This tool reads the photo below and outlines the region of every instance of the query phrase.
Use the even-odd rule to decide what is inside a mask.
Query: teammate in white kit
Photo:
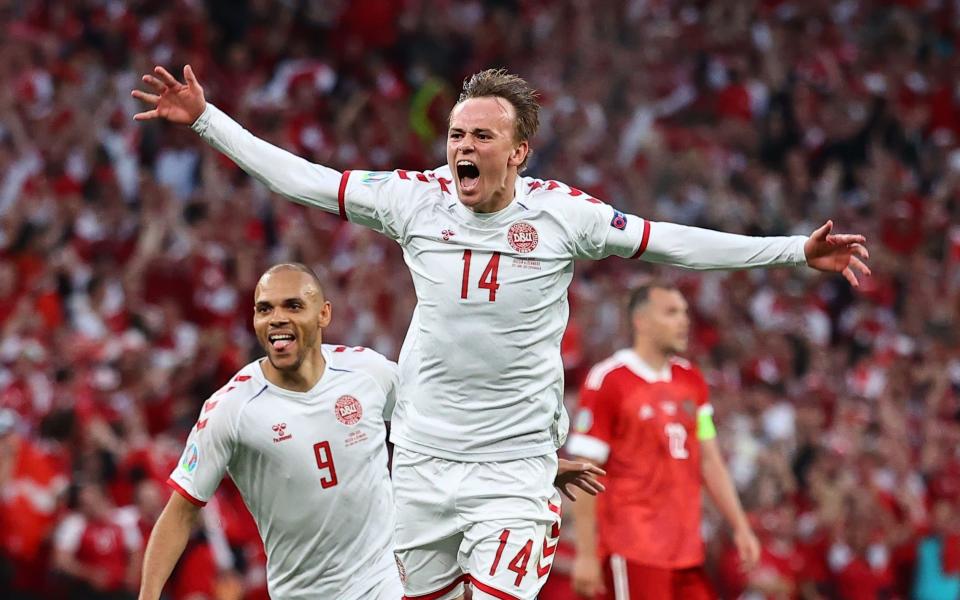
[[[394,554],[394,505],[388,470],[385,425],[394,405],[397,388],[397,366],[373,350],[321,344],[321,330],[330,323],[331,309],[313,272],[299,264],[282,264],[269,269],[260,280],[255,293],[254,329],[268,356],[248,365],[204,403],[181,460],[168,481],[175,491],[153,530],[145,556],[140,599],[156,600],[183,550],[198,511],[211,498],[226,472],[234,480],[257,524],[266,549],[269,596],[279,600],[316,598],[398,600],[403,593]]]
[[[398,524],[397,557],[405,573],[405,597],[445,600],[463,595],[465,581],[472,582],[475,597],[535,598],[550,571],[559,526],[559,504],[549,473],[556,470],[556,450],[563,444],[568,426],[562,402],[563,382],[560,342],[568,317],[567,291],[575,259],[621,256],[702,269],[808,265],[819,270],[841,272],[856,286],[854,269],[870,274],[858,256],[867,257],[862,235],[831,235],[830,221],[809,237],[748,237],[659,222],[628,215],[563,183],[520,177],[539,119],[534,93],[523,80],[502,71],[487,70],[470,78],[449,117],[447,167],[433,172],[340,172],[309,162],[257,138],[204,99],[202,88],[188,65],[183,85],[161,66],[142,78],[156,93],[135,90],[132,95],[156,107],[135,116],[138,121],[159,118],[190,125],[205,140],[273,190],[294,201],[322,209],[385,234],[399,243],[413,277],[418,303],[400,355],[400,386],[390,440],[395,443],[394,478]]]

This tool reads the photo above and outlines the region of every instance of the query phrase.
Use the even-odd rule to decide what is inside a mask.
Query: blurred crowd
[[[488,0],[167,0],[25,0],[0,3],[0,383],[0,594],[7,598],[124,598],[134,593],[144,543],[170,491],[164,485],[205,397],[259,352],[250,326],[252,289],[260,272],[275,261],[299,260],[316,269],[335,308],[328,341],[369,346],[395,359],[416,299],[399,251],[387,238],[275,197],[183,127],[134,124],[130,91],[154,65],[193,66],[210,100],[271,142],[332,168],[428,169],[443,162],[445,119],[465,75],[498,65],[524,76],[540,91],[543,109],[529,174],[569,183],[641,217],[757,235],[807,234],[830,217],[839,229],[868,235],[873,275],[856,291],[841,278],[802,270],[694,274],[615,259],[578,265],[563,351],[571,410],[585,370],[629,341],[623,302],[631,283],[653,271],[678,282],[691,303],[696,326],[690,356],[709,377],[721,445],[764,548],[761,566],[742,574],[717,514],[705,515],[710,571],[724,598],[960,599],[960,83],[960,3],[950,0]],[[236,490],[227,482],[207,509],[168,588],[171,599],[266,598],[262,547]],[[567,544],[543,598],[569,598]]]

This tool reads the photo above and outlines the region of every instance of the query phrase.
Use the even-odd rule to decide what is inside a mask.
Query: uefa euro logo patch
[[[371,184],[388,179],[393,173],[392,171],[366,171],[361,177],[360,182],[366,184]]]
[[[612,219],[610,223],[611,226],[619,230],[625,230],[627,223],[627,218],[625,214],[615,209],[614,210],[614,214]]]
[[[181,468],[187,473],[191,473],[196,469],[199,458],[198,446],[192,442],[185,452],[181,464]]]

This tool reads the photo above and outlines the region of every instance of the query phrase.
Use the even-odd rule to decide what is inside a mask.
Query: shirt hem
[[[439,448],[416,442],[400,435],[396,435],[392,432],[390,441],[396,446],[406,450],[442,459],[459,462],[499,462],[537,457],[556,453],[558,449],[554,442],[550,442],[508,451],[479,451],[467,452]]]

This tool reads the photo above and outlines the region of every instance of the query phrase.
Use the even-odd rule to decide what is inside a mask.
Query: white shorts
[[[393,478],[397,510],[397,560],[407,600],[448,600],[464,593],[464,583],[472,583],[474,599],[495,598],[535,599],[546,580],[552,564],[560,529],[560,495],[553,485],[558,463],[556,454],[501,462],[457,462],[429,456],[395,447],[393,461]]]

